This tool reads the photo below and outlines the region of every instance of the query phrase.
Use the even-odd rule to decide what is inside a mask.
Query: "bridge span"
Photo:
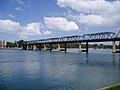
[[[52,51],[53,47],[53,45],[57,45],[57,50],[60,51],[61,51],[61,50],[66,52],[67,50],[67,44],[70,43],[77,43],[79,47],[79,49],[78,47],[79,52],[84,52],[82,51],[87,52],[88,52],[88,43],[93,42],[112,42],[112,47],[113,47],[112,51],[113,53],[118,52],[120,52],[120,51],[116,51],[116,46],[115,42],[118,41],[120,42],[120,30],[118,33],[110,32],[105,32],[95,33],[89,34],[85,34],[81,36],[81,35],[68,36],[57,38],[53,38],[43,39],[37,40],[25,41],[25,43],[23,45],[23,50],[29,50],[31,48],[33,50],[39,49],[40,50],[41,50],[43,45],[43,50],[48,50]],[[84,50],[82,50],[81,43],[86,43],[86,49]],[[64,45],[64,48],[61,48],[61,44]],[[49,45],[49,47],[48,49],[46,45]],[[120,43],[119,44],[120,46]],[[37,46],[39,47],[36,47]]]

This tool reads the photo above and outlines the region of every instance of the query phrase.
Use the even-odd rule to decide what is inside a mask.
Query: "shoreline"
[[[1,50],[22,50],[22,48],[3,48],[5,49],[1,48],[0,49]]]
[[[109,86],[98,89],[95,90],[116,90],[120,89],[120,84],[116,84]],[[114,89],[117,88],[119,89]]]
[[[21,48],[0,48],[0,50],[24,50]],[[98,49],[90,48],[88,49],[91,50],[113,50],[111,49],[102,49],[96,48]],[[79,49],[77,48],[66,48],[69,49]],[[85,48],[82,48],[83,51]],[[57,50],[55,49],[53,48],[53,50]],[[40,50],[38,49],[37,49],[35,50]],[[117,49],[115,50],[120,50],[118,49]]]

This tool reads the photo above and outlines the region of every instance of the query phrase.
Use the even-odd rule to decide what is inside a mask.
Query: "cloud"
[[[44,20],[45,25],[47,28],[53,30],[51,29],[55,30],[66,31],[78,30],[78,27],[76,23],[72,21],[68,21],[66,18],[58,17],[45,17]]]
[[[7,15],[11,18],[16,18],[11,14]]]
[[[52,32],[50,31],[43,31],[42,33],[45,35],[52,35]]]
[[[30,23],[25,26],[24,24],[24,26],[20,25],[20,23],[19,22],[15,22],[11,20],[4,20],[0,19],[0,33],[7,34],[17,35],[19,37],[23,39],[24,38],[28,38],[30,36],[38,36],[44,34],[44,35],[48,35],[52,34],[51,31],[42,31],[41,26],[42,25],[38,22],[34,22]]]
[[[21,11],[22,11],[25,10],[20,7],[16,7],[16,10]]]
[[[82,24],[93,26],[91,25],[96,26],[110,26],[110,25],[114,26],[118,26],[119,23],[120,25],[120,1],[118,0],[110,2],[105,0],[57,0],[57,5],[58,5],[63,8],[63,7],[66,8],[71,8],[72,10],[77,12],[77,14],[76,15],[72,15],[72,17],[81,23],[84,23]]]
[[[57,0],[57,4],[61,7],[68,7],[72,9],[77,11],[78,12],[86,13],[101,14],[107,14],[114,13],[120,11],[120,1],[109,2],[105,0]]]
[[[114,15],[111,17],[104,17],[100,15],[88,15],[80,14],[78,15],[72,15],[74,16],[70,15],[69,17],[74,19],[83,24],[85,24],[91,26],[106,26],[117,25],[118,27],[120,20],[119,16],[115,15],[114,17]]]
[[[0,18],[0,31],[1,33],[5,33],[16,34],[18,31],[19,30],[22,28],[20,24],[20,23],[9,20],[1,20]]]
[[[77,19],[79,18],[79,22],[89,25],[102,25],[105,20],[104,18],[98,15],[79,15],[79,17]]]
[[[110,16],[112,15],[108,16],[105,16],[93,14],[86,15],[84,14],[79,14],[75,15],[68,15],[68,18],[71,18],[79,22],[80,23],[91,26],[113,26],[118,27],[120,23],[120,16],[118,15],[114,15]]]
[[[23,5],[25,3],[21,0],[16,0],[16,2]]]
[[[41,35],[40,28],[40,24],[38,23],[30,23],[28,24],[26,25],[28,26],[23,26],[21,32],[18,33],[18,35],[22,38],[24,38],[25,36],[25,38],[29,36],[32,36]]]

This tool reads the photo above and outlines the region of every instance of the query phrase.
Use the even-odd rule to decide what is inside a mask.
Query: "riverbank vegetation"
[[[6,42],[6,48],[17,48],[15,47],[21,48],[23,44],[25,41],[23,40],[18,40],[20,41],[10,42]]]
[[[104,89],[105,90],[120,90],[120,85],[114,85],[114,86]]]

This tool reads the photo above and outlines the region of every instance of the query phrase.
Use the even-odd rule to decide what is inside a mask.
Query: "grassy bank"
[[[118,84],[108,87],[106,87],[99,90],[120,90],[120,84]]]

